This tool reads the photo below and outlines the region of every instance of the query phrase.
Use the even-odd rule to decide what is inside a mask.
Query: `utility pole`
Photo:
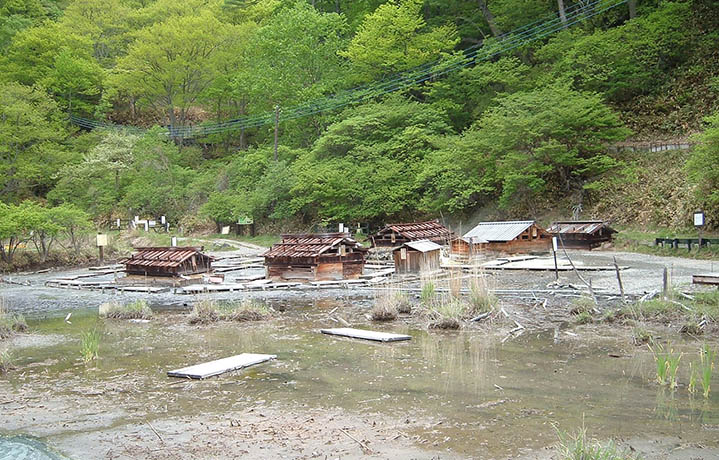
[[[280,110],[279,105],[275,105],[275,115],[274,138],[274,161],[277,162],[278,160],[278,139],[279,117],[279,112]]]

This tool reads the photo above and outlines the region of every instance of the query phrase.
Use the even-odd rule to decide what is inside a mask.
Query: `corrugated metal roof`
[[[197,253],[208,258],[200,252],[203,248],[189,247],[141,247],[134,250],[139,251],[128,258],[119,261],[127,265],[153,267],[167,267],[171,268],[180,266],[184,262]]]
[[[401,246],[406,246],[417,251],[424,253],[442,249],[441,246],[431,241],[427,240],[420,240],[418,241],[414,241],[408,242]]]
[[[616,233],[616,231],[610,227],[607,222],[601,221],[561,221],[557,222],[554,222],[546,231],[553,234],[592,234],[603,228],[612,233]]]
[[[469,244],[485,244],[490,242],[484,239],[475,236],[471,237],[464,237],[464,236],[460,238],[460,239]]]
[[[261,256],[268,258],[283,257],[315,257],[320,255],[341,243],[345,244],[355,249],[365,251],[364,247],[346,233],[329,233],[325,234],[308,234],[282,235],[282,241],[274,245]]]
[[[514,239],[536,222],[534,221],[509,221],[505,222],[482,222],[464,235],[463,238],[469,238],[473,237],[492,242],[497,242],[510,241]]]
[[[450,237],[452,234],[451,230],[441,224],[437,220],[432,221],[409,223],[405,223],[389,224],[383,229],[378,232],[379,234],[387,232],[389,230],[402,235],[408,239],[414,240],[427,239],[442,239]]]

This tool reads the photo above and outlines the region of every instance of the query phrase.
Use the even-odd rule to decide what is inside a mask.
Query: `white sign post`
[[[705,224],[705,215],[703,211],[699,210],[694,213],[693,218],[694,222],[694,226],[698,229],[699,245],[700,250],[702,246],[702,229]]]
[[[557,257],[556,253],[558,248],[557,239],[555,235],[553,238],[552,236],[552,242],[553,252],[555,271],[555,278],[558,282],[559,278],[558,271]]]
[[[108,238],[107,234],[100,234],[98,233],[96,237],[96,244],[99,250],[99,257],[100,263],[104,263],[104,247],[108,245]]]

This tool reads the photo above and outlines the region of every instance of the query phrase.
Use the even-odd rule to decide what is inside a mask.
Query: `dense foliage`
[[[502,45],[502,34],[587,4],[538,0],[352,0],[13,0],[0,2],[0,195],[4,259],[11,258],[13,245],[32,236],[43,255],[59,233],[86,228],[89,218],[100,224],[119,217],[166,215],[175,225],[193,217],[223,225],[245,216],[272,228],[306,227],[319,223],[411,220],[443,215],[463,219],[488,206],[504,217],[535,217],[550,209],[567,217],[572,209],[632,180],[631,165],[609,146],[621,141],[682,138],[706,129],[684,171],[696,188],[696,203],[719,213],[718,181],[715,170],[719,116],[719,4],[714,0],[654,0],[620,5],[542,39],[462,66],[465,47]],[[179,128],[253,116],[261,122],[191,140],[167,134],[167,127]],[[388,82],[360,102],[322,111],[330,96],[380,81]],[[454,69],[406,87],[395,83],[398,73],[437,62],[435,69]],[[126,129],[83,130],[68,122],[70,115],[125,125]],[[274,113],[294,115],[279,122],[278,147],[274,147]],[[23,223],[18,216],[37,216],[56,208],[58,213]],[[315,101],[297,117],[295,106]]]

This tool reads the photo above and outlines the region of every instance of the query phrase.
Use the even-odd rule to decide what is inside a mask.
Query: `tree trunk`
[[[487,5],[486,0],[478,0],[478,4],[480,9],[488,24],[493,35],[493,36],[498,37],[502,35],[501,31],[496,25],[493,14],[492,14]]]
[[[559,13],[562,24],[565,29],[567,28],[567,20],[564,2],[563,0],[557,0],[558,4]]]
[[[637,0],[629,0],[628,3],[629,11],[629,15],[630,19],[632,19],[636,17]]]

